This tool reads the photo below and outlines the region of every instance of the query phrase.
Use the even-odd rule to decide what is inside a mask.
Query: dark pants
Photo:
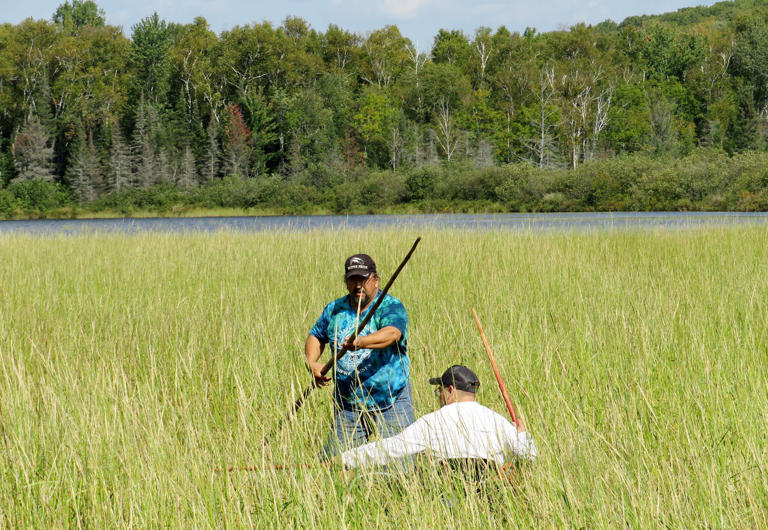
[[[411,387],[410,382],[401,390],[392,406],[386,409],[371,411],[347,410],[336,407],[334,411],[334,426],[324,447],[318,456],[322,460],[327,460],[345,450],[362,445],[376,432],[383,438],[389,437],[398,433],[413,422],[415,418]]]

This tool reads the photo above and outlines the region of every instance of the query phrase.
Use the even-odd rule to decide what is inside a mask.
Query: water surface
[[[0,233],[27,233],[45,235],[103,232],[130,233],[151,231],[164,232],[269,231],[282,230],[298,231],[379,228],[419,228],[485,230],[503,229],[544,231],[595,230],[617,230],[637,228],[665,228],[676,229],[711,225],[765,224],[768,220],[768,212],[601,212],[595,213],[478,214],[371,215],[286,216],[162,218],[142,218],[0,221]]]

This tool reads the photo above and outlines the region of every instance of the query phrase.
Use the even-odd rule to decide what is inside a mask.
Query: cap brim
[[[439,377],[434,377],[436,378],[431,378],[429,379],[429,383],[432,385],[442,385],[442,379]]]
[[[364,274],[357,271],[350,271],[345,274],[345,279],[348,279],[357,276],[365,278],[367,278],[373,273],[369,272]]]

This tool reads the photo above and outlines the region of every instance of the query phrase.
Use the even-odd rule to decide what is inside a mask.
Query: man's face
[[[349,293],[351,305],[356,308],[359,306],[361,310],[367,307],[370,302],[374,299],[378,291],[379,285],[379,278],[375,274],[371,274],[367,277],[359,276],[352,276],[346,280],[346,285]]]
[[[441,407],[452,403],[456,401],[455,387],[451,386],[445,387],[441,385],[435,388],[435,393],[439,398],[439,400]]]

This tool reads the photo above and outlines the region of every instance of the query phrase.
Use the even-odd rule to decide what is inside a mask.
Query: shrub
[[[74,200],[69,190],[60,183],[52,182],[41,179],[34,179],[11,184],[5,191],[11,194],[13,198],[14,208],[22,210],[29,213],[36,212],[43,212],[74,204]],[[10,204],[11,200],[5,199],[6,205]]]

